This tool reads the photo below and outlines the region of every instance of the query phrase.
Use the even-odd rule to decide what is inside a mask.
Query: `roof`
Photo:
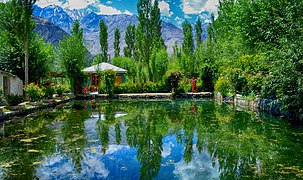
[[[11,73],[4,71],[0,70],[0,74],[3,74],[8,76],[15,77],[13,78],[17,77],[17,76]]]
[[[96,65],[86,68],[83,70],[81,71],[88,73],[97,73],[97,71],[102,72],[102,71],[111,70],[115,71],[117,73],[127,73],[127,70],[121,68],[108,63],[102,62],[104,63],[98,63],[100,64]]]

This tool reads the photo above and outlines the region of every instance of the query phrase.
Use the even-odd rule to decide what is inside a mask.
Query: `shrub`
[[[25,86],[24,90],[27,97],[29,97],[31,101],[36,101],[41,100],[42,96],[43,98],[45,94],[41,88],[33,83],[30,84],[26,86]]]
[[[105,84],[105,93],[109,95],[109,97],[113,97],[114,93],[115,85],[116,72],[112,70],[106,70],[108,71],[103,71],[102,74],[102,83]]]
[[[0,88],[0,105],[2,105],[3,104],[5,99],[3,90],[4,89]]]
[[[6,98],[6,102],[8,106],[15,106],[24,101],[24,99],[22,95],[14,95],[10,94],[12,95],[7,95]]]
[[[168,89],[172,92],[176,90],[177,90],[177,89],[179,86],[179,82],[182,76],[181,72],[172,72],[168,77],[167,81],[167,85]]]
[[[223,97],[229,96],[235,93],[235,89],[229,80],[224,78],[225,77],[220,77],[217,81],[215,85],[215,90],[216,92],[220,92],[221,93]]]
[[[52,87],[52,86],[48,86],[50,87],[47,87],[43,89],[44,91],[44,97],[49,99],[53,97],[53,96],[56,92],[55,88]]]
[[[61,85],[55,87],[55,89],[56,93],[60,96],[62,96],[62,95],[65,91],[65,90],[64,86],[59,86]]]

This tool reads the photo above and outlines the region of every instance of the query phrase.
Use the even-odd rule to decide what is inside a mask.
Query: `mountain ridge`
[[[99,36],[99,24],[100,20],[104,20],[105,23],[108,27],[108,45],[109,47],[108,52],[113,58],[114,50],[113,44],[114,40],[114,32],[117,27],[121,31],[120,47],[121,51],[120,54],[123,54],[123,49],[126,45],[124,40],[126,29],[128,25],[133,24],[137,25],[139,23],[137,17],[134,15],[121,14],[113,15],[100,15],[93,12],[82,12],[78,10],[66,10],[60,7],[61,6],[52,5],[42,8],[38,6],[34,6],[33,16],[36,16],[47,19],[51,22],[65,31],[69,33],[75,20],[78,19],[80,22],[80,27],[83,28],[83,32],[85,43],[92,55],[98,54],[100,49]],[[162,36],[164,39],[169,54],[173,53],[173,49],[172,47],[177,40],[180,46],[183,40],[183,34],[181,29],[171,23],[162,22]]]

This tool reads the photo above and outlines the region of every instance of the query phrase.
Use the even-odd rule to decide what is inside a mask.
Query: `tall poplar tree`
[[[150,0],[139,0],[137,4],[138,18],[140,26],[138,26],[138,27],[143,34],[143,39],[145,40],[141,42],[143,46],[139,46],[137,50],[141,52],[142,59],[146,66],[148,70],[148,79],[151,80],[152,78],[152,74],[150,66],[150,60],[153,47],[155,43],[155,42],[160,41],[159,40],[161,36],[161,28],[160,11],[158,5],[158,1],[156,0],[155,1],[153,5]]]
[[[29,80],[28,69],[29,51],[29,41],[30,25],[30,21],[32,16],[33,8],[32,8],[33,6],[36,2],[36,0],[18,0],[19,3],[23,5],[22,6],[24,10],[24,44],[25,62],[25,80],[24,84],[26,85],[29,83],[28,78]]]
[[[160,11],[158,1],[156,0],[153,5],[151,13],[151,22],[152,32],[153,48],[157,48],[157,49],[165,47],[164,40],[161,35],[162,35],[161,31],[162,27],[162,23]]]
[[[118,28],[116,28],[114,35],[114,53],[115,57],[121,56],[120,55],[120,39],[121,37],[120,32]]]
[[[202,29],[202,25],[199,17],[198,20],[197,20],[195,25],[196,35],[196,48],[197,48],[201,45],[202,41],[202,34],[203,30]]]
[[[194,43],[193,38],[192,27],[190,23],[186,20],[185,21],[182,26],[184,37],[184,39],[182,45],[182,49],[184,54],[188,56],[192,56],[194,52]]]
[[[135,51],[135,41],[136,37],[135,32],[136,30],[135,25],[129,25],[126,30],[125,36],[125,40],[126,46],[124,49],[124,56],[127,57],[134,57]]]
[[[103,62],[107,62],[108,60],[108,40],[107,42],[108,35],[108,31],[107,33],[108,28],[103,20],[101,20],[99,26],[100,24],[100,51],[101,61]]]

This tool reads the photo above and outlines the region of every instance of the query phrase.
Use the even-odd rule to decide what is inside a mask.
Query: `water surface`
[[[140,179],[241,179],[245,178],[268,179],[298,179],[303,178],[303,129],[291,127],[286,120],[262,114],[243,111],[227,105],[220,105],[211,100],[201,101],[173,101],[77,101],[68,106],[38,112],[25,118],[20,118],[0,125],[0,179]]]

